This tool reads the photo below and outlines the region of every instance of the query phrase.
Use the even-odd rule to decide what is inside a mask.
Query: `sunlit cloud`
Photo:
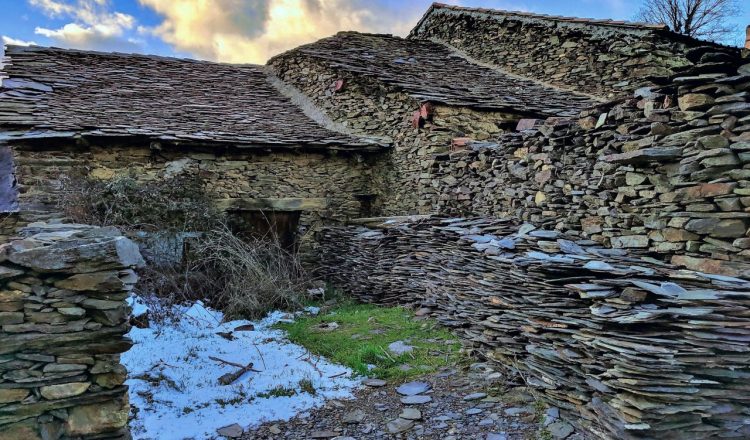
[[[138,0],[141,4],[151,8],[163,17],[163,23],[148,30],[180,51],[190,53],[201,58],[225,62],[240,62],[263,63],[271,56],[300,45],[308,43],[343,30],[405,34],[423,12],[421,8],[402,7],[390,11],[374,1],[348,0],[217,0],[213,1],[177,0]]]
[[[131,15],[112,10],[111,0],[77,0],[73,2],[58,0],[28,0],[31,5],[38,8],[47,15],[52,18],[70,19],[70,22],[57,29],[38,27],[34,30],[36,34],[53,40],[58,46],[86,49],[132,51],[138,51],[140,47],[140,41],[132,36],[129,32],[137,25],[137,20]]]
[[[17,39],[7,36],[4,35],[1,37],[2,41],[2,46],[8,45],[27,46],[34,45],[38,44],[33,41],[27,41],[19,39]]]

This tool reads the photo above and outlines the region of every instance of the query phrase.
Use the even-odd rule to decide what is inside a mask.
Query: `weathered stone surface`
[[[8,389],[0,388],[0,404],[16,402],[22,401],[24,399],[30,394],[30,390],[25,388],[21,389],[14,389],[12,388]]]
[[[628,164],[645,163],[653,161],[659,161],[673,159],[680,157],[682,150],[681,148],[643,148],[645,149],[631,151],[626,153],[616,154],[603,156],[601,159],[606,162]]]
[[[24,313],[20,312],[0,312],[0,325],[17,324],[24,322]]]
[[[124,279],[127,274],[122,277],[117,271],[106,271],[104,272],[98,272],[81,274],[77,274],[62,280],[56,282],[55,287],[76,291],[118,292],[126,289],[127,285]]]
[[[8,256],[8,260],[16,264],[24,266],[39,272],[66,272],[73,273],[77,272],[86,273],[115,268],[125,268],[139,266],[144,264],[137,245],[125,237],[117,237],[100,241],[83,241],[77,246],[70,243],[56,243],[46,246],[39,243],[33,243],[31,248],[25,248],[25,244],[15,245]]]
[[[735,238],[743,236],[747,230],[747,226],[745,220],[737,220],[714,218],[701,218],[690,220],[685,226],[685,230],[699,234],[706,234],[714,237],[723,238]]]
[[[649,238],[644,235],[634,235],[632,236],[627,236],[613,237],[611,240],[612,247],[617,248],[644,248],[648,247],[649,243]]]
[[[40,392],[43,397],[50,400],[60,399],[79,395],[85,392],[91,385],[89,382],[74,382],[72,383],[68,383],[41,387]]]
[[[709,107],[714,104],[715,100],[711,95],[696,93],[692,93],[683,95],[678,98],[678,103],[680,110],[684,111],[700,109],[704,109]]]
[[[66,424],[68,432],[72,435],[89,435],[119,429],[127,424],[129,408],[127,397],[121,399],[93,405],[86,405],[74,407],[68,410],[69,415]]]

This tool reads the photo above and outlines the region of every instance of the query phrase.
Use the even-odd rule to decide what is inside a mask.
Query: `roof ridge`
[[[16,55],[26,53],[60,53],[102,56],[145,58],[170,61],[201,63],[226,66],[264,68],[264,64],[242,63],[229,63],[192,58],[143,53],[110,51],[112,52],[70,48],[64,48],[52,46],[28,45],[16,45],[10,44],[5,46],[5,56]]]

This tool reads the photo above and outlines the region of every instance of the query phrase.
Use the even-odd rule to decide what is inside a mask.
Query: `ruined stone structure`
[[[689,433],[690,438],[748,437],[747,364],[746,297],[750,266],[750,52],[686,38],[662,26],[455,7],[434,4],[407,38],[346,31],[272,58],[267,67],[230,65],[147,56],[11,47],[0,99],[0,141],[10,149],[0,153],[0,209],[17,212],[0,222],[0,238],[11,236],[28,220],[58,218],[55,192],[63,175],[79,172],[101,180],[123,175],[153,181],[181,174],[205,179],[219,207],[230,212],[282,211],[299,213],[301,227],[325,225],[317,237],[323,274],[364,300],[425,305],[445,324],[459,327],[471,346],[522,376],[591,433],[603,438],[669,438],[668,432]],[[437,219],[379,225],[374,231],[341,225],[361,217],[427,215],[474,217],[464,225]]]
[[[567,92],[513,76],[473,63],[445,46],[427,41],[410,40],[391,36],[342,32],[332,37],[295,49],[270,60],[269,65],[280,78],[302,91],[333,120],[349,128],[356,134],[381,136],[393,142],[392,151],[383,157],[373,183],[373,191],[378,197],[375,203],[382,214],[425,213],[431,209],[419,194],[432,191],[431,186],[420,185],[420,177],[426,173],[433,154],[448,151],[453,138],[489,139],[505,131],[514,129],[521,118],[571,117],[595,102],[584,95]]]
[[[132,268],[143,263],[137,246],[114,229],[73,225],[50,225],[37,222],[21,232],[26,237],[0,246],[0,438],[7,440],[86,439],[128,439],[127,421],[129,411],[125,369],[119,362],[120,354],[133,345],[125,335],[129,331],[127,298],[137,278]]]
[[[661,82],[665,77],[692,69],[699,63],[711,63],[725,61],[737,53],[737,49],[713,45],[715,49],[708,56],[702,48],[711,44],[681,36],[669,31],[666,25],[543,15],[531,13],[453,6],[434,3],[410,33],[410,38],[438,41],[454,48],[481,62],[496,66],[506,71],[575,91],[585,91],[599,97],[610,98],[626,95],[639,87]]]

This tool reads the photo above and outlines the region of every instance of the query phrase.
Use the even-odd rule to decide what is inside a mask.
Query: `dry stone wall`
[[[331,119],[357,135],[378,136],[392,141],[394,147],[377,161],[372,176],[372,191],[377,196],[373,209],[380,214],[426,213],[431,208],[419,194],[432,191],[431,186],[422,184],[433,154],[448,151],[452,138],[469,136],[475,139],[488,139],[514,126],[518,116],[499,112],[477,111],[469,108],[430,104],[428,109],[422,107],[422,103],[393,87],[376,81],[363,75],[355,76],[345,70],[339,70],[307,57],[290,54],[285,54],[271,60],[270,65],[276,75],[302,92]],[[424,110],[424,116],[417,114],[420,110]]]
[[[638,97],[588,111],[578,122],[551,120],[533,130],[504,135],[494,142],[475,142],[462,151],[436,155],[428,173],[423,176],[423,185],[432,185],[434,189],[429,202],[433,211],[455,215],[478,214],[500,217],[509,216],[595,240],[613,247],[638,249],[671,258],[673,262],[693,269],[736,276],[750,276],[750,119],[750,64],[734,74],[709,73],[676,78],[673,85],[639,91]]]
[[[581,19],[569,20],[523,14],[473,10],[469,8],[434,7],[410,35],[411,38],[431,39],[446,43],[466,53],[474,59],[497,66],[509,72],[569,89],[607,98],[619,96],[643,86],[652,84],[652,78],[669,76],[693,67],[698,62],[726,61],[724,52],[736,55],[736,49],[716,47],[709,53],[699,48],[707,43],[682,37],[673,33],[651,27],[634,25],[620,26],[598,24]]]
[[[87,175],[94,178],[105,180],[121,177],[131,177],[138,181],[152,181],[182,174],[198,176],[204,181],[210,194],[215,195],[217,205],[223,209],[245,209],[245,202],[272,199],[302,199],[303,224],[311,226],[322,218],[345,219],[365,215],[361,196],[369,194],[368,183],[371,172],[370,159],[366,156],[342,154],[275,152],[230,152],[205,149],[152,149],[148,147],[124,146],[93,146],[85,148],[68,148],[44,149],[15,146],[14,151],[19,192],[20,214],[24,221],[56,219],[61,216],[57,205],[62,181],[67,176]]]
[[[129,331],[127,298],[137,278],[133,268],[143,263],[137,246],[114,229],[75,225],[35,223],[21,232],[25,237],[0,246],[0,436],[3,440],[130,439],[127,427],[129,407],[125,381],[127,372],[120,362],[120,354],[133,345],[125,335]]]
[[[550,229],[539,229],[529,224],[519,225],[518,220],[414,218],[395,218],[377,224],[328,227],[320,234],[322,275],[364,301],[388,304],[408,304],[429,309],[434,318],[454,329],[481,355],[496,362],[511,376],[520,378],[582,429],[601,439],[661,439],[750,438],[750,404],[746,378],[750,377],[750,296],[750,280],[684,270]]]

